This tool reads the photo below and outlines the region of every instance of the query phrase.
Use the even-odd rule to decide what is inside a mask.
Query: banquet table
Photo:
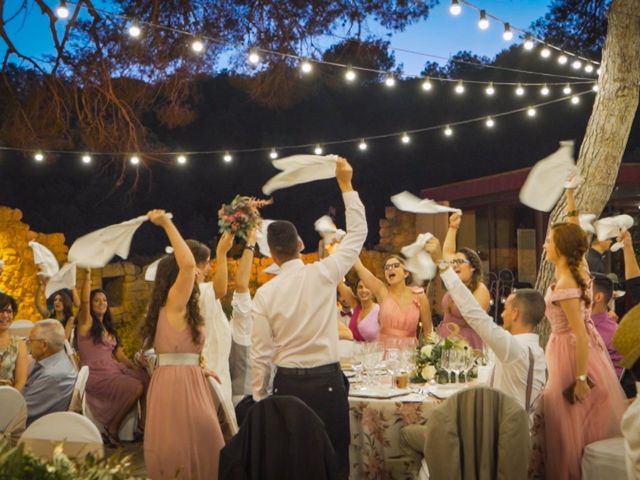
[[[351,438],[349,450],[350,466],[350,479],[355,480],[376,480],[413,478],[408,472],[411,466],[411,459],[400,449],[400,429],[406,425],[415,424],[425,424],[431,412],[441,401],[419,392],[387,399],[349,396]]]

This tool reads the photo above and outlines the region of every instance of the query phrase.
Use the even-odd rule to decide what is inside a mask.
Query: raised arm
[[[231,303],[232,310],[231,315],[231,328],[233,341],[238,344],[243,346],[247,346],[251,345],[251,341],[252,319],[251,314],[252,304],[249,286],[250,279],[256,242],[257,229],[254,229],[249,232],[246,244],[236,272],[235,283],[236,284]]]
[[[71,288],[72,296],[72,301],[73,305],[75,308],[79,308],[81,301],[80,296],[76,287]]]
[[[575,191],[575,187],[571,188],[566,188],[565,191],[566,202],[567,214],[567,222],[575,224],[580,226],[579,217],[579,213],[576,207],[575,197],[574,195]]]
[[[623,243],[624,266],[625,270],[625,279],[628,280],[633,278],[640,277],[640,267],[637,260],[633,246],[633,243],[631,235],[628,231],[624,231],[621,236],[621,240]]]
[[[89,331],[92,324],[92,320],[90,312],[90,296],[92,283],[91,282],[91,270],[87,268],[85,272],[85,278],[82,286],[80,307],[77,318],[78,324],[77,326],[79,334],[86,335]]]
[[[420,306],[420,320],[422,324],[423,337],[426,339],[433,330],[432,317],[431,310],[429,302],[427,295],[423,293],[419,296]]]
[[[236,271],[235,282],[235,291],[239,293],[245,293],[249,292],[249,284],[256,244],[257,229],[254,228],[249,232],[246,244],[245,246]]]
[[[351,288],[346,285],[344,281],[341,281],[338,285],[338,291],[341,297],[345,300],[349,307],[354,308],[358,305],[358,301]]]
[[[223,298],[227,294],[228,282],[228,277],[227,254],[233,245],[234,235],[228,232],[224,232],[219,241],[216,248],[216,269],[214,274],[213,285],[216,298],[217,299]]]
[[[359,278],[364,284],[373,294],[379,303],[382,302],[388,293],[388,290],[384,282],[379,279],[365,267],[358,257],[354,265],[354,268],[357,273]]]
[[[443,244],[442,248],[443,256],[446,261],[451,260],[454,256],[456,252],[457,248],[456,242],[457,238],[457,233],[461,223],[462,214],[455,211],[449,218],[449,226]]]
[[[44,319],[48,318],[49,314],[49,311],[46,304],[46,300],[44,292],[45,280],[42,276],[37,276],[37,284],[35,296],[35,304],[38,311],[43,318]]]

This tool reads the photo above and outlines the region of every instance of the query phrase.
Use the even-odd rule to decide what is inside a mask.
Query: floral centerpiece
[[[261,200],[251,197],[237,195],[229,204],[223,204],[218,213],[218,223],[219,227],[222,232],[229,232],[246,241],[249,232],[254,228],[259,227],[262,220],[259,211],[260,208],[273,203],[273,200]]]
[[[434,331],[428,337],[426,341],[422,341],[416,348],[415,365],[411,377],[411,381],[415,383],[422,383],[433,380],[443,383],[447,383],[447,372],[441,366],[441,358],[444,350],[455,349],[468,349],[472,351],[467,341],[459,337],[442,338]]]

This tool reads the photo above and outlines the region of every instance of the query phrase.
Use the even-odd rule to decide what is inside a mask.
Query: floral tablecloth
[[[351,441],[349,449],[350,465],[350,480],[380,480],[404,478],[413,478],[409,475],[403,475],[410,465],[403,465],[402,459],[406,457],[400,447],[400,429],[406,425],[415,424],[425,424],[432,410],[440,403],[430,397],[424,398],[414,395],[388,399],[371,399],[356,397],[349,397],[350,415]]]

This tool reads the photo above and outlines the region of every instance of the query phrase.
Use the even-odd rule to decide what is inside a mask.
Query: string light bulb
[[[568,83],[563,89],[563,93],[566,95],[569,95],[572,91],[571,87]]]
[[[540,54],[542,58],[549,58],[551,54],[551,52],[549,48],[545,47],[541,49]]]
[[[407,144],[410,143],[410,138],[407,133],[403,133],[401,140],[403,144]]]
[[[44,154],[41,152],[36,152],[34,156],[34,159],[38,162],[42,162],[44,159]]]
[[[425,91],[430,91],[432,88],[432,84],[428,76],[423,82],[422,85],[422,89]]]
[[[532,117],[536,116],[536,112],[535,108],[531,107],[528,107],[527,111],[527,115],[530,117]]]
[[[197,39],[193,41],[191,45],[192,50],[197,53],[201,53],[204,49],[204,45],[203,42]]]
[[[485,90],[485,93],[490,96],[494,95],[495,91],[495,89],[492,82],[491,81]]]
[[[232,159],[233,159],[231,155],[227,150],[223,156],[223,158],[224,162],[228,163],[232,161]]]
[[[129,27],[128,32],[128,34],[133,38],[138,38],[141,34],[141,29],[137,24],[133,24]]]
[[[453,131],[450,126],[447,125],[444,131],[445,136],[452,136],[453,132]]]
[[[579,103],[580,101],[579,97],[575,95],[571,97],[571,103],[575,105]]]
[[[187,160],[187,159],[185,155],[179,155],[176,160],[177,160],[177,163],[182,165],[186,164]]]
[[[576,69],[577,70],[581,68],[582,66],[582,62],[579,60],[577,59],[572,62],[572,68]]]
[[[601,68],[598,68],[596,72],[598,76],[601,74]]]
[[[261,60],[260,56],[258,52],[255,48],[251,48],[249,52],[248,59],[249,63],[250,63],[254,65],[258,64]]]
[[[525,50],[532,50],[534,47],[534,42],[531,36],[532,35],[527,34],[523,43],[523,46]]]
[[[523,96],[525,92],[525,91],[521,84],[518,84],[517,88],[515,90],[516,95],[521,96]]]
[[[452,0],[451,3],[449,10],[451,14],[456,16],[460,14],[461,12],[461,7],[459,3],[459,0]]]
[[[392,74],[388,74],[385,79],[385,85],[390,88],[394,86],[396,82],[394,77]]]
[[[558,57],[558,63],[562,65],[566,64],[568,61],[568,59],[566,55],[562,54]]]
[[[598,92],[599,88],[597,84],[595,84],[592,86],[592,90],[595,92]]]
[[[361,151],[365,151],[367,148],[368,147],[367,144],[364,139],[362,139],[358,146],[358,147]]]
[[[487,117],[486,122],[485,120],[485,125],[489,128],[493,128],[495,124],[495,122],[491,117]]]
[[[589,63],[587,63],[584,68],[587,73],[592,73],[594,69],[593,65]]]
[[[269,154],[269,157],[272,159],[276,159],[278,158],[278,154],[276,150],[274,149],[273,148]]]
[[[319,155],[320,155],[324,152],[323,151],[322,147],[318,144],[314,149],[314,154]]]
[[[133,165],[138,165],[140,162],[140,160],[138,156],[134,155],[130,157],[130,163]]]
[[[349,67],[345,74],[345,79],[350,82],[354,81],[356,78],[356,74],[354,70],[350,67]]]
[[[550,92],[548,87],[545,83],[541,89],[540,92],[543,96],[547,96],[549,93]]]
[[[66,19],[68,18],[70,13],[69,10],[66,5],[66,3],[64,0],[60,2],[60,4],[56,10],[56,16],[60,19]]]
[[[508,22],[504,24],[503,39],[506,41],[511,41],[513,37],[513,33],[511,29],[510,25]]]
[[[457,84],[454,89],[457,94],[461,94],[464,93],[465,89],[462,80],[459,80]]]
[[[86,154],[81,157],[81,161],[85,164],[90,164],[92,159],[90,155]]]
[[[305,60],[301,63],[300,67],[302,72],[306,74],[310,73],[313,69],[312,63],[307,60]]]
[[[489,25],[489,21],[485,10],[480,10],[480,18],[478,22],[478,26],[481,30],[485,30],[488,29]]]

